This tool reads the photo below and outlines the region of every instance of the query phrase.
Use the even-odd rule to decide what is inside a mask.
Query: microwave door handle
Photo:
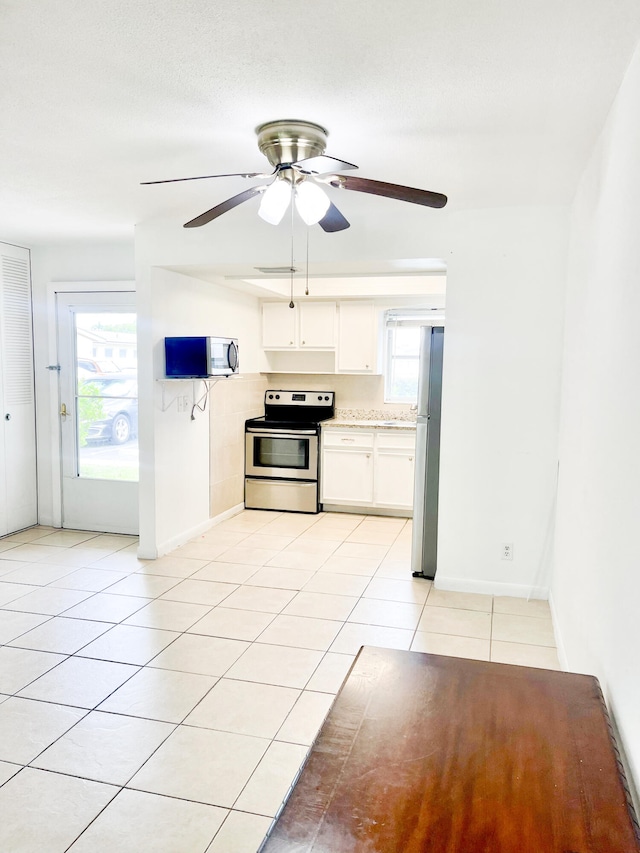
[[[235,371],[238,365],[238,349],[232,340],[227,348],[227,366],[233,371]]]

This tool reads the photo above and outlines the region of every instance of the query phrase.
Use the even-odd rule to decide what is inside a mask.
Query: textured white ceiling
[[[359,164],[362,176],[446,192],[453,207],[569,202],[586,157],[610,107],[640,33],[639,0],[368,0],[329,0],[316,4],[293,0],[4,0],[0,4],[0,239],[32,244],[75,237],[104,239],[132,235],[133,225],[156,217],[175,217],[177,226],[249,185],[240,178],[156,187],[139,187],[141,180],[264,168],[266,163],[255,144],[254,127],[276,118],[300,118],[321,123],[330,130],[328,153]],[[392,223],[399,202],[359,196]],[[252,227],[255,201],[231,213],[240,229]],[[361,205],[349,199],[348,208],[356,212]]]

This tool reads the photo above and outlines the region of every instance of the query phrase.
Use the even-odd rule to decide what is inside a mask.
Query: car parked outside
[[[78,376],[83,378],[92,375],[96,373],[101,374],[105,374],[121,372],[121,367],[111,360],[104,360],[100,361],[85,357],[78,357],[77,364]]]
[[[138,414],[137,381],[136,376],[122,372],[117,374],[95,374],[91,377],[79,379],[78,388],[78,401],[80,444],[92,444],[106,442],[122,445],[138,434]]]

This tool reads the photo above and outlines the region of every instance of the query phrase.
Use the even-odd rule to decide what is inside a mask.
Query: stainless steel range
[[[245,503],[246,508],[315,513],[320,512],[319,493],[319,447],[320,423],[335,415],[335,397],[333,391],[300,391],[268,390],[265,394],[265,416],[246,420],[245,427]]]

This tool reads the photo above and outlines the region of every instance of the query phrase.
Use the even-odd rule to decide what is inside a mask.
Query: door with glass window
[[[128,292],[57,293],[57,320],[59,363],[59,412],[61,443],[62,492],[62,526],[68,528],[130,534],[138,533],[138,405],[135,294]]]

